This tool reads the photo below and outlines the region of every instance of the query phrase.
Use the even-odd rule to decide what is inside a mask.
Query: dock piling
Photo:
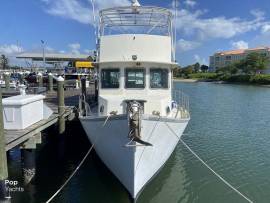
[[[5,199],[7,192],[5,184],[5,181],[8,177],[7,160],[5,146],[4,128],[3,120],[2,107],[2,93],[0,89],[0,91],[0,128],[0,201],[4,199]]]
[[[94,99],[95,97],[95,102],[98,102],[98,80],[99,79],[95,78],[95,83],[94,81],[95,85],[95,96]]]
[[[58,102],[58,106],[59,122],[59,134],[63,134],[65,131],[65,119],[64,115],[65,111],[64,94],[64,80],[60,75],[57,80],[57,90]]]
[[[85,102],[86,100],[86,77],[82,77],[81,80],[81,88],[82,94],[81,92],[82,96],[82,102],[81,107],[82,107],[81,111],[83,112],[81,112],[84,117],[86,114]]]
[[[43,78],[42,73],[38,73],[38,77],[37,75],[38,79],[38,85],[39,87],[43,87]]]
[[[10,88],[10,73],[7,72],[5,73],[4,74],[5,86],[6,90],[9,90]]]
[[[49,85],[48,89],[51,93],[53,90],[53,77],[52,73],[49,73],[48,76],[48,85]]]

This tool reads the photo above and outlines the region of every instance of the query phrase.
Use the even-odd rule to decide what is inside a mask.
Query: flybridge
[[[106,35],[119,34],[150,34],[157,35],[172,36],[172,13],[168,9],[157,7],[153,7],[145,6],[147,7],[136,6],[136,4],[131,5],[133,6],[125,7],[111,8],[100,11],[100,36]]]

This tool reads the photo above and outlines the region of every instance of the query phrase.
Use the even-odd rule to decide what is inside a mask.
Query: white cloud
[[[178,49],[183,52],[187,51],[192,50],[200,46],[200,43],[198,42],[193,41],[189,41],[182,39],[181,39],[177,41],[177,49]]]
[[[126,6],[131,5],[131,1],[127,0],[96,0],[95,2],[98,9],[102,9],[116,6]],[[92,0],[88,0],[89,2]]]
[[[259,19],[263,20],[265,17],[265,12],[261,11],[263,10],[258,9],[254,9],[249,12],[255,17],[257,18],[255,19]]]
[[[195,54],[194,57],[195,62],[197,62],[201,64],[202,65],[207,65],[208,63],[206,59],[205,58],[201,58],[198,54]]]
[[[45,11],[50,14],[55,16],[59,16],[68,19],[74,20],[81,23],[86,24],[93,24],[93,15],[91,3],[91,0],[86,1],[88,2],[83,3],[76,0],[56,0],[52,1],[48,0],[42,0],[40,1],[45,2],[46,6],[46,7]],[[97,11],[104,8],[115,6],[122,6],[129,5],[131,4],[129,0],[95,0],[95,6],[97,10]]]
[[[81,45],[78,43],[71,43],[73,44],[69,44],[68,46],[71,50],[71,54],[78,55],[80,54],[80,49]]]
[[[241,41],[232,42],[231,44],[233,49],[248,49],[249,47],[249,46],[248,42],[242,41],[244,40],[239,40]]]
[[[41,0],[42,2],[48,4],[50,1],[51,0]]]
[[[185,5],[191,7],[193,7],[198,3],[194,0],[185,0],[184,3]]]
[[[269,33],[270,33],[270,24],[266,24],[262,26],[261,31],[262,34]]]
[[[213,38],[223,38],[228,39],[233,37],[253,30],[257,30],[259,28],[265,23],[262,18],[262,14],[257,11],[256,16],[253,20],[244,20],[240,18],[236,17],[232,18],[227,18],[223,16],[216,17],[210,18],[203,18],[203,14],[207,11],[197,10],[192,12],[182,8],[179,12],[179,17],[176,24],[179,31],[186,35],[195,37],[201,40],[207,40]],[[256,11],[253,11],[254,16]]]
[[[72,49],[80,49],[80,44],[78,43],[74,43],[67,45]]]
[[[4,54],[9,55],[17,54],[24,51],[23,47],[17,45],[11,44],[9,45],[4,45],[0,46],[0,54]]]
[[[49,46],[46,46],[45,49],[45,51],[51,53],[56,51],[51,47]]]

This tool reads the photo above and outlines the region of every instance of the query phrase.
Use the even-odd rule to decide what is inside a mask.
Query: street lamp
[[[41,42],[43,46],[43,67],[45,70],[45,43],[42,39]]]

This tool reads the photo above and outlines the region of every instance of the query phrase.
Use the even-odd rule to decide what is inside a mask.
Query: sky
[[[41,52],[42,48],[41,40],[45,41],[46,52],[58,53],[89,54],[95,49],[94,21],[93,19],[91,1],[93,1],[97,10],[114,6],[119,6],[130,5],[130,0],[26,0],[1,0],[1,7],[0,17],[1,21],[0,38],[0,54],[4,54],[10,57],[12,63],[17,64],[19,62],[13,58],[19,53],[24,52]],[[270,46],[270,13],[266,12],[270,10],[270,0],[178,0],[178,14],[176,23],[177,33],[177,61],[182,66],[193,64],[197,62],[208,65],[209,61],[209,56],[218,51],[235,49],[250,48],[261,46]],[[172,9],[172,0],[140,0],[141,5],[152,5],[164,7]]]

